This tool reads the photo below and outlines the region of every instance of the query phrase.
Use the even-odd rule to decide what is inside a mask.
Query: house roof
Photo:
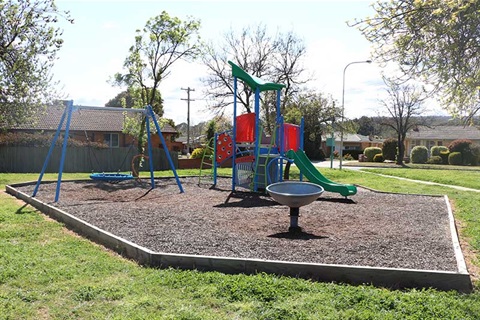
[[[104,110],[106,111],[95,109],[76,109],[72,112],[72,116],[70,126],[70,130],[89,131],[112,132],[122,132],[124,125],[124,119],[129,116],[124,112],[115,112]],[[11,129],[34,130],[45,130],[47,131],[56,130],[64,111],[64,106],[49,106],[46,110],[30,121],[16,126]],[[177,130],[167,123],[164,123],[161,129],[163,133],[177,133]],[[65,120],[63,127],[64,129],[67,121]]]
[[[358,134],[346,133],[344,133],[343,137],[343,141],[349,143],[359,142],[357,143],[366,142],[372,142],[383,143],[383,139],[381,139],[377,137],[371,137]],[[336,142],[340,142],[341,140],[341,134],[340,132],[336,132],[335,131],[334,136]],[[324,136],[321,138],[324,140],[331,137],[331,134],[328,134]]]
[[[407,132],[407,139],[416,140],[439,140],[437,139],[446,140],[467,139],[474,140],[480,140],[480,131],[477,127],[473,126],[464,127],[462,126],[441,126],[431,127],[419,126],[414,130]]]

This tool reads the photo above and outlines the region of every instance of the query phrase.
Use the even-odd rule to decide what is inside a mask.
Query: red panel
[[[244,142],[251,143],[255,141],[255,113],[248,113],[236,117],[236,142]]]
[[[233,142],[231,136],[226,133],[221,133],[223,134],[218,135],[216,143],[216,153],[215,158],[218,164],[219,163],[223,161],[228,158],[232,157],[233,149]]]
[[[296,151],[299,149],[300,145],[300,127],[296,125],[290,124],[284,124],[284,151],[287,152],[287,151],[292,150]]]

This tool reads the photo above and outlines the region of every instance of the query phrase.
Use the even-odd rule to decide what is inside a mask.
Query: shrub
[[[478,145],[472,145],[471,147],[471,151],[473,156],[472,160],[471,165],[478,166],[480,162],[480,146]]]
[[[443,151],[440,152],[440,156],[442,159],[442,164],[449,164],[448,159],[450,152],[447,147],[447,150]]]
[[[382,147],[382,151],[383,157],[386,161],[387,160],[395,161],[397,153],[398,141],[398,140],[393,138],[389,138],[384,141]]]
[[[377,154],[373,157],[373,161],[376,162],[384,162],[385,158],[384,160],[383,154]]]
[[[10,146],[33,147],[49,147],[53,140],[54,136],[53,134],[31,133],[26,133],[22,132],[14,133],[9,132],[4,134],[0,135],[0,146]],[[104,148],[108,148],[108,144],[96,142],[78,140],[74,138],[69,138],[67,142],[67,147],[90,147],[100,149]],[[59,136],[56,142],[55,146],[62,146],[63,142],[63,137]]]
[[[346,160],[350,160],[348,161],[354,160],[354,159],[351,154],[347,153],[348,154],[343,155],[343,159]]]
[[[190,156],[190,159],[196,159],[200,158],[200,160],[203,156],[205,151],[205,148],[195,148],[192,152]],[[207,151],[207,155],[210,154],[212,153]]]
[[[411,156],[411,163],[415,163],[422,164],[426,163],[428,159],[428,149],[424,146],[416,146],[412,149]]]
[[[366,161],[369,162],[373,162],[373,159],[376,154],[380,154],[382,153],[382,149],[377,147],[369,147],[364,149],[364,154],[366,157]]]
[[[460,152],[462,156],[462,164],[467,165],[476,162],[474,153],[475,152],[471,149],[474,148],[472,141],[467,139],[460,139],[452,141],[448,147],[450,153],[456,152]]]
[[[443,164],[443,161],[441,157],[437,155],[433,156],[431,156],[427,161],[426,163],[429,164]]]
[[[451,152],[448,157],[448,163],[451,165],[462,165],[463,162],[462,155],[460,152]]]
[[[433,156],[440,156],[441,151],[442,152],[449,151],[449,149],[445,146],[433,146],[432,148],[431,146],[430,155]]]
[[[348,154],[352,156],[354,160],[358,160],[359,155],[362,154],[363,154],[363,150],[348,150]]]

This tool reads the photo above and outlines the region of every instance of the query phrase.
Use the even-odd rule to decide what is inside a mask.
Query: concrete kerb
[[[445,271],[371,267],[276,261],[266,260],[208,256],[164,253],[154,252],[99,228],[73,216],[68,213],[19,191],[14,187],[26,184],[6,185],[6,192],[22,200],[58,221],[64,223],[66,227],[118,253],[143,265],[164,268],[170,267],[189,270],[196,269],[202,271],[217,271],[229,274],[253,274],[262,272],[285,276],[297,277],[319,281],[355,284],[370,284],[375,286],[395,289],[412,288],[433,288],[441,290],[455,290],[465,293],[471,292],[473,288],[459,244],[451,209],[446,198],[450,223],[451,234],[458,268],[456,272]]]

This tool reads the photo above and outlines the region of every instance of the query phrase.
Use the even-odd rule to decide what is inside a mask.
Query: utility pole
[[[190,151],[190,108],[190,101],[196,101],[190,98],[190,92],[196,90],[189,87],[185,88],[181,88],[181,90],[187,91],[187,99],[180,99],[182,100],[186,100],[187,102],[187,145],[187,153],[191,152]]]

